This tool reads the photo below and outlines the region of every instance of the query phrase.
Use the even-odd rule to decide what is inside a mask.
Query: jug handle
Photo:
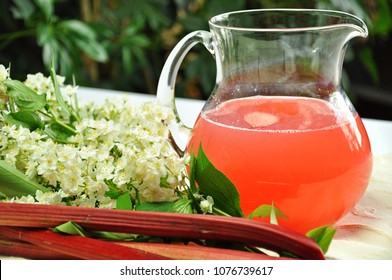
[[[202,43],[210,53],[214,56],[214,52],[212,36],[210,32],[201,30],[198,30],[190,33],[181,39],[176,45],[169,55],[160,74],[157,91],[157,99],[160,104],[169,109],[174,113],[175,119],[169,126],[170,131],[174,141],[175,149],[182,155],[184,152],[191,135],[192,129],[182,122],[177,110],[175,102],[175,84],[178,71],[181,64],[186,55],[192,47],[198,43]]]

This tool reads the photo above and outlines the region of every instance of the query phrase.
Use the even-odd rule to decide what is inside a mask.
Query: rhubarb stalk
[[[164,213],[103,209],[62,206],[18,204],[10,203],[0,203],[0,225],[9,226],[51,228],[72,220],[87,230],[100,231],[120,232],[165,237],[196,239],[215,240],[230,242],[240,242],[246,245],[265,248],[279,253],[288,252],[300,258],[307,259],[324,259],[324,255],[315,241],[303,235],[273,224],[241,218],[208,215]]]
[[[181,244],[147,243],[139,242],[115,242],[118,244],[128,247],[141,250],[152,253],[159,254],[159,255],[178,260],[212,260],[210,259],[219,260],[281,260],[285,259],[289,260],[291,258],[286,258],[268,255],[260,253],[255,253],[235,250],[201,246],[200,245],[190,244],[187,245]]]
[[[96,239],[80,236],[64,235],[56,233],[50,230],[34,229],[27,230],[22,228],[12,227],[6,227],[0,226],[0,234],[10,238],[18,239],[58,253],[84,259],[97,260],[126,260],[124,259],[134,260],[139,259],[148,260],[169,259],[165,257],[133,248],[129,248],[116,244]]]
[[[81,259],[74,257],[51,250],[46,250],[39,246],[26,242],[10,238],[4,236],[0,236],[0,255],[14,257],[18,257],[30,259],[45,260],[54,259],[58,260]]]

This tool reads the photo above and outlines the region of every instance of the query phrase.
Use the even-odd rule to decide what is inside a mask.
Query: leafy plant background
[[[391,89],[390,93],[392,97],[392,82],[387,73],[392,60],[392,56],[387,47],[390,43],[392,26],[391,0],[279,0],[131,0],[6,0],[0,2],[0,63],[6,65],[11,64],[13,78],[23,80],[28,73],[49,72],[52,57],[59,74],[66,76],[68,80],[74,78],[78,85],[112,89],[133,92],[155,94],[160,72],[168,54],[174,46],[185,34],[198,29],[208,30],[208,21],[211,16],[224,12],[243,9],[266,8],[321,8],[341,10],[357,15],[368,24],[370,36],[365,40],[359,40],[350,47],[346,55],[344,82],[345,87],[350,93],[350,84],[359,82],[382,88]],[[177,96],[201,99],[207,99],[214,85],[215,75],[215,63],[211,55],[201,46],[195,46],[187,56],[178,76],[176,92]],[[351,94],[354,104],[356,96]]]

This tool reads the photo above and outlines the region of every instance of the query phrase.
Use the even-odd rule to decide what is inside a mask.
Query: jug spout
[[[364,21],[352,15],[348,14],[346,14],[346,25],[347,33],[346,42],[347,42],[356,37],[360,37],[364,38],[368,37],[368,29]]]

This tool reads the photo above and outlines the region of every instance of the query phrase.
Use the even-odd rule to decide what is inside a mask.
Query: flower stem
[[[215,207],[213,209],[213,213],[218,214],[216,215],[231,217],[230,215],[223,211]]]
[[[76,130],[62,122],[58,119],[55,116],[53,119],[56,123],[69,131],[73,134],[76,134]]]
[[[60,120],[59,120],[57,116],[52,112],[49,114],[42,111],[39,111],[46,116],[50,117],[54,122],[67,130],[73,134],[76,134],[76,130],[71,127],[68,125],[64,123]]]

